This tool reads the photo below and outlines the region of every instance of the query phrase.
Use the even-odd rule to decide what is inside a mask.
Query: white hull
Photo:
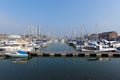
[[[83,49],[79,49],[83,52],[106,52],[113,51],[117,51],[116,48],[106,48],[104,49],[105,48],[98,50],[91,50]]]
[[[6,52],[10,52],[8,51],[13,52],[18,50],[29,51],[33,50],[33,47],[19,47],[21,46],[16,47],[7,46],[3,47],[0,47],[1,48],[6,50]]]
[[[14,53],[5,53],[6,56],[13,57],[28,57],[28,54],[24,54]]]

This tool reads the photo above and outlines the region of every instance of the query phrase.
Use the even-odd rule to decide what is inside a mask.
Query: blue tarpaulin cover
[[[27,54],[27,52],[20,50],[16,51],[20,54]]]

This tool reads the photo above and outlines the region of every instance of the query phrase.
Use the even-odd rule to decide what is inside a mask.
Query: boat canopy
[[[77,44],[80,45],[84,45],[84,41],[77,41]]]
[[[20,50],[16,51],[20,54],[27,54],[27,52]]]

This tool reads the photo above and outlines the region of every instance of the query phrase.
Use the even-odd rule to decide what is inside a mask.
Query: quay
[[[29,56],[35,56],[48,57],[120,57],[120,52],[70,52],[72,53],[68,52],[50,52],[44,51],[46,52],[42,51],[37,51],[39,52],[28,52]]]

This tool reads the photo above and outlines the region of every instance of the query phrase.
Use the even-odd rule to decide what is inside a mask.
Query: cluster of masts
[[[40,39],[41,34],[41,30],[39,25],[31,25],[33,26],[29,26],[29,35],[35,35],[36,37],[36,38]]]

